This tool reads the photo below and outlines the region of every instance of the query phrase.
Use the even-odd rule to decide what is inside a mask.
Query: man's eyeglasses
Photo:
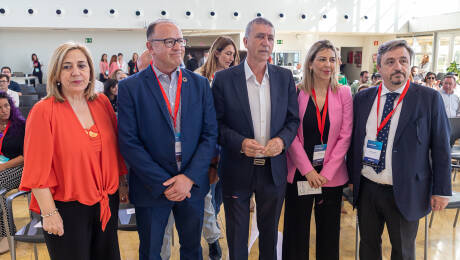
[[[152,39],[148,41],[153,42],[163,42],[166,47],[169,48],[173,48],[178,42],[181,47],[185,47],[187,43],[186,39],[182,38],[176,38],[178,39],[170,38],[167,38],[163,39]]]

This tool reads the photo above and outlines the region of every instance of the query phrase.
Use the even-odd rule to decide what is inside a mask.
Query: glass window
[[[440,37],[439,40],[439,44],[437,62],[436,72],[445,72],[446,68],[450,65],[448,58],[450,37],[446,36],[444,37]]]
[[[457,64],[458,66],[460,63],[460,36],[456,36],[454,40],[454,46],[453,55],[453,59]]]
[[[275,53],[275,64],[279,66],[285,66],[292,67],[299,63],[300,59],[300,52],[277,52],[279,53]]]

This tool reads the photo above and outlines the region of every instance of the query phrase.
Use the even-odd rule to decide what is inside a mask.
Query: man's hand
[[[242,151],[246,156],[250,157],[254,157],[259,154],[262,154],[264,150],[264,146],[260,145],[256,140],[247,138],[243,140],[242,145]]]
[[[190,199],[191,195],[190,191],[194,183],[194,182],[185,175],[183,174],[179,174],[169,179],[165,182],[162,184],[165,186],[169,186],[165,191],[164,193],[167,199],[171,201],[183,201],[186,197]]]
[[[449,200],[450,199],[439,196],[433,195],[431,198],[431,206],[433,211],[438,211],[443,210],[447,205]]]
[[[269,157],[274,157],[280,154],[284,148],[284,144],[283,140],[279,137],[276,137],[268,141],[267,145],[264,148],[263,152],[262,152],[264,156]]]

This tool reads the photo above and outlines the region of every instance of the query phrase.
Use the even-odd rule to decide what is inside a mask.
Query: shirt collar
[[[255,76],[252,71],[247,62],[247,59],[245,59],[244,63],[244,67],[246,79],[247,80],[254,76],[255,78]],[[269,78],[268,69],[268,65],[267,63],[264,75],[264,79],[265,77]]]
[[[390,91],[384,84],[383,82],[382,85],[382,89],[381,96],[383,96],[389,93],[393,93],[402,94],[402,93],[404,90],[404,88],[406,84],[402,85],[401,87],[394,91]]]
[[[166,74],[161,72],[156,66],[152,64],[154,70],[156,75],[157,75],[158,79],[159,77],[163,77],[163,75],[168,76],[168,78],[170,77]],[[179,68],[178,66],[174,72],[178,74],[180,70],[180,66]]]

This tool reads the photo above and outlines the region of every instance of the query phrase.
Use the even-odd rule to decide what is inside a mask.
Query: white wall
[[[277,30],[282,31],[327,32],[353,32],[394,33],[399,31],[411,16],[411,1],[383,0],[288,0],[281,1],[271,0],[234,0],[230,2],[218,0],[181,0],[159,1],[146,0],[128,1],[104,1],[84,0],[74,1],[52,0],[43,1],[31,0],[17,0],[15,1],[0,1],[0,8],[6,9],[6,15],[0,15],[0,26],[10,28],[95,28],[118,29],[140,29],[150,22],[161,17],[161,11],[165,10],[168,18],[174,18],[183,29],[228,30],[242,30],[249,20],[253,19],[258,12],[273,22]],[[85,8],[90,10],[90,14],[85,16],[82,12]],[[55,9],[61,9],[64,13],[58,17]],[[110,15],[108,10],[113,9],[117,11],[116,15]],[[210,18],[209,11],[215,11],[215,18]],[[29,8],[35,10],[33,15],[26,13]],[[138,9],[143,13],[139,17],[134,14]],[[192,14],[188,19],[184,13],[189,10]],[[238,18],[234,19],[233,14],[236,10],[239,14]],[[306,14],[306,20],[300,20],[301,14]],[[345,14],[349,15],[349,20],[344,19]],[[284,18],[279,17],[280,12],[284,14]],[[321,18],[323,14],[327,15],[326,19]]]

